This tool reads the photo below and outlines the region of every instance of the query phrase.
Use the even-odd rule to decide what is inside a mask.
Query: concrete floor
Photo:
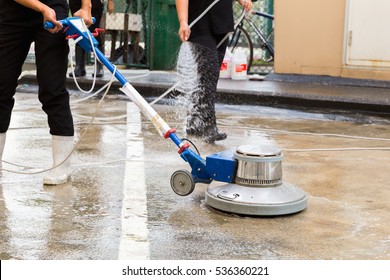
[[[244,144],[261,145],[272,142],[284,151],[283,179],[304,190],[308,196],[307,210],[292,215],[273,217],[248,217],[226,213],[211,208],[204,202],[207,185],[199,184],[191,195],[181,198],[170,189],[170,176],[176,169],[191,169],[179,156],[175,145],[159,136],[153,126],[138,111],[134,105],[121,95],[109,95],[102,104],[97,120],[89,128],[87,115],[93,115],[98,102],[95,98],[74,104],[73,110],[79,143],[73,157],[71,182],[60,186],[50,187],[41,185],[43,174],[16,174],[2,170],[0,189],[0,259],[152,259],[156,260],[183,259],[308,259],[357,259],[390,260],[390,188],[390,120],[359,115],[312,113],[255,106],[217,105],[219,129],[228,133],[228,139],[215,145],[206,144],[201,139],[191,138],[203,157],[224,150],[233,149]],[[4,153],[3,160],[32,167],[13,166],[3,162],[3,168],[29,173],[40,171],[51,166],[50,138],[44,113],[40,109],[35,88],[29,85],[20,88],[16,96],[16,103]],[[169,125],[176,128],[178,136],[185,136],[184,127],[185,109],[171,101],[154,106],[156,110]],[[72,103],[85,96],[72,92]]]

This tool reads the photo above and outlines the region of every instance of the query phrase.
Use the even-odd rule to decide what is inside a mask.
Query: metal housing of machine
[[[265,216],[285,215],[303,211],[307,206],[307,196],[305,192],[299,188],[282,180],[282,163],[283,155],[281,150],[277,147],[270,145],[258,146],[246,145],[238,147],[233,155],[233,159],[237,161],[237,168],[234,182],[228,183],[215,180],[210,184],[207,190],[205,199],[207,204],[212,207],[224,211],[239,214]]]

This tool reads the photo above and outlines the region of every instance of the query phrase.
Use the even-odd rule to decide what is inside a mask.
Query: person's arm
[[[183,42],[188,40],[191,31],[188,24],[188,7],[189,5],[188,0],[176,0],[176,8],[180,25],[178,33],[180,38]]]
[[[112,14],[114,11],[114,0],[108,0],[107,5],[107,10],[109,14]]]
[[[62,28],[62,24],[57,21],[55,11],[48,6],[37,0],[13,0],[16,2],[24,6],[34,10],[38,12],[42,13],[44,22],[51,22],[56,26],[52,29],[48,30],[53,33],[60,31]],[[75,15],[83,19],[88,27],[92,23],[91,9],[92,7],[91,0],[82,0],[82,5],[79,11],[76,12]]]
[[[54,28],[49,30],[50,32],[54,33],[59,31],[63,28],[61,23],[57,21],[55,11],[46,5],[41,2],[37,0],[16,0],[14,1],[26,7],[36,11],[42,13],[44,22],[48,21],[52,23],[56,26]]]

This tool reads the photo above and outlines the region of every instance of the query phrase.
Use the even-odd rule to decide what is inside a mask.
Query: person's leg
[[[0,72],[0,133],[3,133],[7,131],[10,123],[12,110],[14,105],[14,96],[17,85],[17,80],[21,73],[23,64],[30,47],[32,38],[31,37],[28,28],[21,26],[0,26],[0,59],[1,63]]]
[[[50,133],[52,136],[52,145],[53,165],[54,169],[49,172],[44,178],[44,184],[55,185],[65,183],[70,176],[71,172],[69,156],[73,150],[74,145],[73,141],[74,131],[73,120],[69,103],[69,94],[66,88],[67,57],[69,49],[63,33],[52,34],[44,30],[38,30],[35,37],[37,68],[37,77],[39,85],[39,99],[43,106],[42,107],[48,117],[48,122],[50,129]]]
[[[35,48],[37,64],[37,78],[39,86],[39,99],[42,104],[42,108],[48,116],[48,122],[50,129],[50,135],[74,136],[74,132],[73,121],[69,103],[69,93],[66,86],[67,57],[69,50],[68,45],[63,33],[52,34],[44,30],[37,32],[35,39]]]
[[[42,182],[46,185],[57,185],[66,183],[71,175],[71,154],[74,148],[74,136],[62,136],[52,135],[52,149],[53,165],[53,169],[46,173]]]
[[[6,133],[0,133],[0,171],[2,167],[2,157],[3,153],[6,140]]]
[[[218,54],[219,67],[221,67],[222,63],[226,53],[226,51],[228,44],[228,38],[224,40],[218,48],[217,50]],[[226,35],[227,34],[220,34],[222,35],[217,35],[216,38],[217,46],[220,42],[220,41],[224,39]]]
[[[83,77],[86,75],[85,60],[85,53],[84,49],[77,44],[75,47],[75,61],[74,76],[77,77]],[[69,73],[69,77],[73,77],[73,72]]]
[[[75,77],[82,77],[86,75],[85,62],[86,57],[84,49],[83,49],[77,45],[76,44],[75,51],[75,64],[74,73]],[[72,15],[76,12],[81,8],[81,0],[69,0],[69,7]],[[73,73],[69,73],[69,77],[73,77]]]
[[[216,40],[211,36],[200,37],[192,38],[193,46],[197,58],[199,90],[192,95],[193,108],[188,120],[187,132],[197,135],[202,135],[206,142],[213,143],[213,142],[226,139],[227,135],[218,131],[216,122],[215,107],[217,85],[219,77],[219,71],[220,67],[217,49],[216,48]]]
[[[17,85],[17,80],[20,75],[22,70],[22,66],[27,55],[31,44],[31,40],[30,33],[26,27],[20,26],[2,26],[0,23],[0,59],[1,63],[0,72],[0,169],[1,167],[2,157],[6,140],[6,133],[10,125],[11,115],[14,104],[14,96]]]
[[[101,21],[104,7],[102,2],[99,0],[93,0],[92,3],[92,8],[91,13],[92,15],[96,20],[95,24],[91,25],[89,29],[93,33],[96,28],[100,28]],[[104,75],[103,64],[101,64],[98,60],[97,63],[96,67],[97,67],[96,73],[96,77],[103,77]],[[104,47],[103,43],[102,36],[100,33],[96,38],[96,39],[98,43],[98,48],[103,54],[104,52]],[[94,73],[91,75],[94,76]]]

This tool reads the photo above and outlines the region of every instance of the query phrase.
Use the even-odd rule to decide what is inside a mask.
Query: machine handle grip
[[[51,22],[44,22],[43,26],[45,30],[46,29],[52,29],[56,26]],[[63,23],[63,20],[59,20],[59,22]]]
[[[45,29],[52,29],[56,26],[51,22],[44,22],[43,26],[44,26]],[[59,20],[57,21],[64,25],[68,25],[65,23],[67,23],[67,19],[63,19],[65,20]],[[96,18],[94,17],[92,17],[92,21],[94,25],[96,22]]]

